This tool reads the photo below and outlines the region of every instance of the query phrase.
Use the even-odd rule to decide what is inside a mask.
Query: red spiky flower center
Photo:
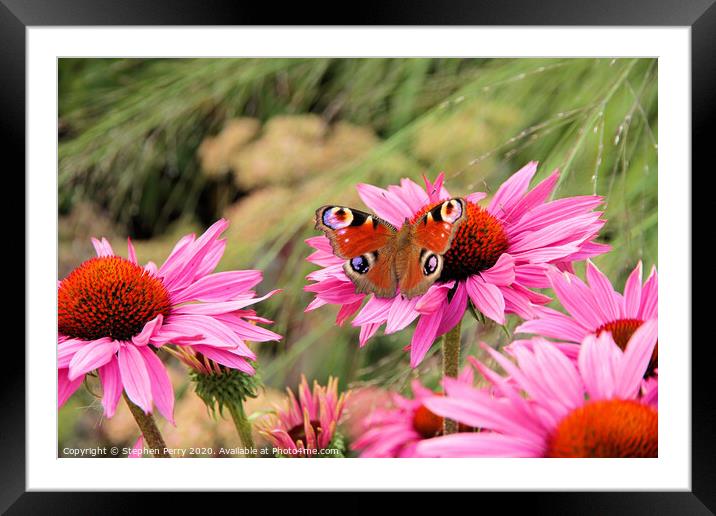
[[[58,291],[58,329],[60,334],[84,340],[91,340],[107,337],[121,341],[127,341],[141,332],[146,324],[160,314],[169,316],[171,304],[169,295],[161,280],[137,265],[123,258],[114,256],[93,258],[84,262],[61,282]]]
[[[615,399],[591,402],[571,412],[560,422],[548,441],[546,457],[658,457],[658,412],[652,408],[632,400],[619,400]]]
[[[642,325],[644,321],[637,319],[620,319],[605,324],[594,330],[597,336],[606,331],[610,332],[615,343],[624,351],[629,341],[638,328]],[[652,376],[654,369],[658,367],[658,342],[654,349],[645,377]]]
[[[443,434],[443,428],[444,418],[430,411],[425,405],[421,405],[415,412],[413,416],[413,428],[422,438],[429,439]],[[459,422],[458,427],[458,432],[470,432],[475,429]],[[435,393],[436,396],[443,396],[443,393]]]
[[[491,268],[508,249],[508,239],[502,223],[485,209],[474,203],[466,201],[465,206],[466,211],[465,216],[460,224],[448,250],[444,256],[444,265],[441,277],[441,281],[463,280],[470,276]],[[415,215],[412,220],[416,220],[439,203],[436,203],[426,207]]]
[[[413,427],[420,436],[427,439],[440,435],[443,429],[443,420],[444,418],[435,414],[422,404],[415,412],[413,418]]]

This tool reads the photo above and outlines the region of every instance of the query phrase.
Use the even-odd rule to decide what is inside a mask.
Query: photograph
[[[253,458],[282,459],[358,459],[547,458],[660,458],[659,431],[670,432],[658,413],[659,101],[663,77],[658,57],[61,57],[57,57],[57,322],[57,459]]]

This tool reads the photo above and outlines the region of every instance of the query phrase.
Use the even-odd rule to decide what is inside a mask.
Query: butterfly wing
[[[358,293],[373,293],[379,297],[391,297],[395,295],[397,281],[394,266],[396,229],[387,222],[371,214],[345,207],[328,205],[320,208],[316,211],[316,228],[323,231],[331,243],[335,255],[346,260],[343,268],[347,275],[353,282]]]
[[[399,245],[396,257],[396,272],[399,279],[399,291],[408,298],[414,297],[425,293],[429,288],[441,275],[444,263],[443,256],[448,250],[459,226],[465,216],[465,200],[458,198],[454,198],[443,202],[433,208],[411,226],[405,240],[405,245]]]

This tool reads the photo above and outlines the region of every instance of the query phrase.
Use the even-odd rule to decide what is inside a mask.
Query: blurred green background
[[[600,240],[611,244],[615,250],[594,260],[621,290],[627,274],[641,258],[647,271],[657,260],[657,61],[653,59],[601,59],[59,59],[59,278],[93,255],[90,236],[106,236],[122,255],[127,235],[135,241],[140,261],[162,262],[181,234],[200,232],[220,216],[230,219],[229,244],[218,269],[261,268],[266,274],[258,293],[281,287],[284,292],[257,306],[260,314],[277,321],[272,329],[286,336],[282,342],[256,345],[266,391],[249,410],[264,410],[285,386],[295,387],[301,372],[322,382],[330,375],[339,375],[342,387],[381,386],[405,392],[411,378],[419,376],[427,385],[436,387],[441,364],[437,345],[417,370],[411,370],[403,346],[409,342],[413,327],[392,336],[377,335],[363,350],[358,350],[358,331],[349,325],[335,327],[336,306],[303,313],[312,296],[303,291],[306,275],[316,268],[304,260],[311,251],[303,239],[316,234],[311,220],[316,207],[329,202],[361,207],[354,185],[363,181],[384,187],[406,176],[422,184],[422,174],[446,173],[448,189],[457,196],[480,190],[493,194],[503,180],[531,159],[541,162],[535,183],[557,167],[563,172],[555,196],[597,194],[605,196],[607,222]],[[138,433],[124,406],[113,420],[102,419],[100,403],[88,390],[80,390],[60,412],[59,447],[133,443]],[[214,422],[193,393],[182,367],[167,358],[177,393],[177,429],[159,422],[170,446],[237,445],[230,422]],[[505,344],[518,319],[508,318],[507,333],[491,324],[479,325],[467,314],[463,326],[463,354],[478,353],[477,343]]]

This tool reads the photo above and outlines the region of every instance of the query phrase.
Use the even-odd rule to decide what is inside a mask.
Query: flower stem
[[[123,396],[125,401],[142,433],[142,434],[154,457],[163,458],[168,458],[170,457],[164,440],[151,414],[146,414],[140,407],[133,403],[123,390]]]
[[[251,423],[249,422],[244,410],[243,403],[240,401],[227,404],[235,426],[243,447],[249,450],[249,453],[244,456],[256,457],[256,451],[253,440]]]
[[[460,357],[461,321],[443,337],[442,347],[443,357],[443,376],[456,378],[458,376]],[[445,418],[443,422],[443,435],[456,433],[458,429],[458,425],[456,421]]]

